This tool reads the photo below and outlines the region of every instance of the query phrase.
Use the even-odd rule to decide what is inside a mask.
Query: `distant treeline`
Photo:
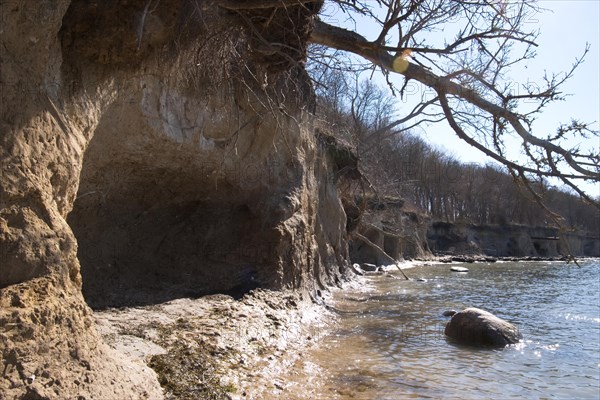
[[[386,161],[368,167],[377,185],[385,191],[400,194],[419,209],[425,211],[435,219],[450,222],[461,221],[479,224],[521,224],[533,226],[556,225],[558,221],[536,201],[528,191],[517,183],[507,171],[493,164],[481,165],[461,163],[441,150],[432,147],[420,138],[407,133],[398,136],[380,143],[377,154]],[[562,217],[564,225],[593,233],[599,230],[599,218],[598,211],[594,206],[584,203],[577,195],[551,186],[546,182],[539,182],[537,189],[543,193],[542,201],[545,206]],[[375,153],[361,159],[363,163],[369,164]],[[380,167],[379,175],[385,179],[377,178],[376,169]]]
[[[520,224],[532,226],[561,226],[589,232],[596,235],[600,234],[599,213],[595,207],[584,202],[576,194],[553,186],[547,181],[539,181],[534,188],[542,193],[544,209],[524,187],[518,185],[506,169],[491,163],[487,165],[464,164],[446,152],[427,143],[408,128],[400,126],[384,129],[394,118],[396,99],[385,90],[366,80],[360,80],[341,71],[316,65],[310,73],[317,82],[317,114],[324,129],[338,140],[351,147],[357,152],[362,173],[379,195],[405,198],[407,204],[432,216],[434,220],[480,224]],[[550,210],[560,217],[553,216]]]

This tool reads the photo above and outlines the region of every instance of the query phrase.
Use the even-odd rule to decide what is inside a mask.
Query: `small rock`
[[[362,276],[366,273],[362,270],[362,269],[359,264],[355,263],[353,265],[352,263],[350,269],[356,274]]]
[[[360,265],[360,266],[363,271],[370,272],[374,272],[378,271],[378,267],[374,264],[366,263],[364,263]]]

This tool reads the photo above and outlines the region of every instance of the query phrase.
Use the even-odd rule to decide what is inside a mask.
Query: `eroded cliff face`
[[[154,303],[175,298],[219,292],[240,295],[254,287],[314,289],[337,282],[347,263],[345,216],[331,173],[330,161],[315,139],[311,118],[313,95],[302,64],[305,42],[319,4],[241,14],[224,11],[209,1],[64,1],[48,2],[2,2],[2,66],[0,242],[0,340],[2,355],[0,392],[8,397],[47,398],[101,398],[160,397],[160,390],[151,371],[133,376],[127,373],[128,363],[105,346],[94,330],[90,308]]]
[[[434,253],[464,255],[487,255],[497,257],[556,257],[572,255],[578,257],[600,257],[600,239],[595,235],[572,232],[564,232],[554,227],[534,227],[514,225],[479,225],[438,222],[433,222],[427,232],[427,239],[431,248]]]
[[[351,260],[358,263],[372,263],[378,265],[388,265],[395,262],[392,260],[413,259],[425,259],[432,256],[427,242],[426,235],[430,220],[426,215],[407,209],[403,199],[385,198],[373,198],[361,201],[365,210],[361,216],[356,228],[356,233],[350,243],[349,249]]]

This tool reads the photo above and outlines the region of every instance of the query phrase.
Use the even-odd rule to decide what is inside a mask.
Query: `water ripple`
[[[421,283],[384,278],[370,278],[368,291],[354,289],[339,296],[335,306],[339,311],[339,330],[323,340],[324,344],[307,355],[309,361],[318,365],[321,371],[327,371],[328,385],[322,399],[478,398],[599,398],[600,389],[600,262],[586,262],[580,268],[560,263],[524,263],[474,264],[467,275],[452,274],[447,265],[416,265],[405,273],[428,280]],[[520,343],[501,349],[478,349],[451,343],[442,335],[446,319],[440,315],[444,310],[468,307],[474,306],[486,309],[518,326],[525,338]]]

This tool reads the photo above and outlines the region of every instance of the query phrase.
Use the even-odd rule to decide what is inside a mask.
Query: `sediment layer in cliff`
[[[552,227],[534,227],[518,225],[481,225],[439,222],[431,223],[427,231],[427,238],[430,247],[434,253],[441,254],[474,255],[486,255],[496,257],[556,257],[565,256],[588,257],[600,257],[600,238],[591,234],[567,231]]]

